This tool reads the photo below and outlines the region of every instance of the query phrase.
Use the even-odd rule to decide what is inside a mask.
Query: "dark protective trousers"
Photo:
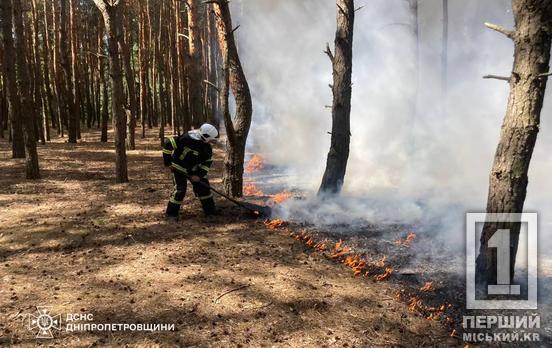
[[[174,190],[171,195],[167,206],[166,215],[173,217],[178,217],[181,204],[186,194],[188,178],[184,174],[177,172],[173,172],[173,177],[175,185]],[[209,215],[215,213],[215,205],[212,192],[207,188],[197,183],[192,183],[194,194],[200,201],[204,212]],[[209,186],[209,182],[205,177],[200,180]]]

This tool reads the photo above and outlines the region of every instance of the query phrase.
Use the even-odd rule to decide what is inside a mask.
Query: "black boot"
[[[211,198],[203,200],[201,200],[201,202],[203,210],[206,215],[217,215],[217,211],[215,205],[214,199],[211,196]]]
[[[167,221],[169,221],[173,222],[178,221],[180,206],[171,202],[169,202],[167,206],[166,212],[165,216]]]

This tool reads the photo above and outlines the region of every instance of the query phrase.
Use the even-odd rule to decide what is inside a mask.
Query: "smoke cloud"
[[[420,1],[419,13],[420,33],[420,71],[418,113],[414,115],[413,98],[416,85],[414,48],[409,26],[410,20],[407,2],[402,0],[356,1],[365,7],[356,13],[354,47],[351,151],[342,199],[325,204],[313,197],[299,202],[289,202],[284,213],[286,217],[304,219],[311,222],[338,223],[362,218],[373,223],[384,221],[440,221],[449,235],[463,241],[465,212],[485,210],[488,178],[506,107],[509,85],[503,81],[481,79],[486,74],[508,75],[512,68],[513,42],[483,26],[486,21],[513,27],[510,1],[451,0],[449,5],[448,102],[443,102],[441,84],[441,58],[442,2],[437,0]],[[279,166],[286,172],[285,185],[314,193],[320,183],[330,142],[331,112],[326,106],[333,102],[328,84],[332,82],[330,61],[323,53],[326,42],[332,47],[335,33],[335,1],[303,0],[239,0],[231,3],[235,25],[241,25],[237,33],[240,54],[253,95],[254,112],[249,145],[251,151],[263,153],[269,162]],[[551,101],[551,86],[548,90],[542,117],[542,125],[532,162],[525,210],[540,212],[540,235],[546,235],[552,224],[552,195],[547,181],[552,165]]]

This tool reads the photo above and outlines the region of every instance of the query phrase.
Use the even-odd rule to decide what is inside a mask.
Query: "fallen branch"
[[[241,290],[242,289],[246,288],[250,286],[250,284],[246,284],[248,285],[243,285],[241,286],[227,291],[222,294],[212,301],[215,303],[219,303],[217,302],[224,296],[230,293]]]
[[[501,80],[509,82],[511,79],[511,77],[502,76],[494,75],[486,75],[482,77],[485,79],[494,79]]]
[[[495,24],[489,23],[484,23],[486,27],[490,29],[498,32],[502,34],[511,39],[513,39],[514,35],[515,32],[513,31],[508,30],[501,26]]]

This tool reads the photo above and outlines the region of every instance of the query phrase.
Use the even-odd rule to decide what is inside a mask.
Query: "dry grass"
[[[108,346],[166,347],[179,346],[269,347],[274,346],[310,347],[337,346],[361,347],[384,346],[449,346],[448,335],[438,324],[409,312],[406,306],[393,300],[393,290],[388,283],[376,283],[351,277],[349,270],[305,249],[301,243],[276,230],[267,230],[262,222],[247,219],[235,208],[217,199],[223,215],[212,218],[204,217],[196,200],[188,192],[183,211],[183,222],[168,225],[162,218],[171,185],[168,173],[163,169],[157,142],[152,132],[147,140],[137,139],[137,150],[129,152],[130,184],[114,184],[112,144],[100,144],[98,132],[85,133],[80,144],[70,145],[58,140],[39,148],[43,180],[24,181],[23,161],[10,159],[9,143],[0,142],[0,279],[0,345],[34,346],[40,344],[71,347]],[[59,332],[54,340],[36,340],[22,320],[22,315],[34,313],[36,305],[50,305],[54,313],[93,313],[94,323],[175,323],[175,332],[143,333],[119,332]],[[219,148],[212,183],[220,185],[221,152]]]

